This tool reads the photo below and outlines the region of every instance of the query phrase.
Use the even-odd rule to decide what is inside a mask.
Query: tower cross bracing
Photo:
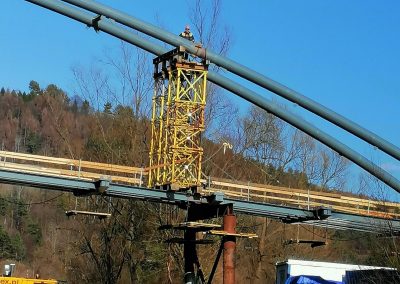
[[[202,156],[203,152],[201,145],[201,136],[204,129],[204,112],[206,103],[207,79],[208,64],[204,61],[199,62],[189,60],[184,48],[177,48],[159,57],[155,58],[153,62],[155,67],[154,78],[154,88],[152,122],[152,135],[150,155],[149,187],[166,187],[173,190],[195,188],[200,185]]]

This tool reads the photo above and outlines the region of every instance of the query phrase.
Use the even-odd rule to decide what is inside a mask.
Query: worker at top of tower
[[[195,40],[193,35],[190,31],[190,26],[188,25],[185,26],[185,31],[181,33],[180,34],[179,36],[184,38],[190,41],[194,42]]]

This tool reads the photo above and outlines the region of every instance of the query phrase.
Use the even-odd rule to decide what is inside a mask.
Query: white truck
[[[394,270],[393,268],[359,265],[348,264],[327,262],[313,261],[298,260],[292,259],[288,259],[288,260],[281,262],[276,263],[276,284],[285,284],[287,280],[291,277],[298,276],[318,276],[328,281],[333,281],[341,283],[344,283],[345,279],[346,271],[365,270],[374,270],[379,269],[390,270]]]

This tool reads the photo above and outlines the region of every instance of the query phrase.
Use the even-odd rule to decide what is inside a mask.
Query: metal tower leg
[[[224,242],[223,266],[223,284],[235,284],[235,257],[236,241],[236,237],[232,236],[225,236],[223,240]],[[223,220],[224,231],[229,233],[236,234],[236,217],[233,213],[233,206],[228,206],[225,214]]]

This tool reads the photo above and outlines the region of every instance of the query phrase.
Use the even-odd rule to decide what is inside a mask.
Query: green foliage
[[[25,143],[26,148],[27,152],[33,154],[38,153],[42,145],[42,140],[39,134],[34,132],[30,132],[27,136]]]
[[[114,113],[119,116],[124,117],[133,117],[134,115],[133,110],[132,108],[128,106],[118,105],[115,109]]]
[[[145,257],[140,263],[140,269],[141,279],[143,283],[147,283],[152,282],[159,277],[159,272],[163,270],[164,263],[162,260],[166,258],[166,254],[163,243],[153,243],[155,244],[145,246],[145,254],[144,252]]]
[[[13,247],[12,247],[10,238],[8,234],[4,229],[3,226],[0,226],[0,257],[3,258],[10,258],[13,254]]]
[[[26,94],[25,92],[23,93],[21,93],[20,96],[24,102],[29,102],[33,100],[37,95],[33,94],[34,93],[30,93]]]
[[[101,161],[101,156],[105,156],[104,154],[109,152],[109,148],[107,146],[106,142],[100,137],[96,137],[91,135],[90,138],[89,136],[85,145],[85,152],[87,157],[94,158],[97,160]]]
[[[15,227],[19,232],[23,232],[25,222],[26,218],[28,215],[27,207],[23,202],[25,201],[16,195],[13,195],[8,199],[10,203],[10,208],[13,212],[12,214]]]
[[[85,100],[84,100],[81,107],[81,113],[85,115],[88,115],[90,111],[90,105],[89,101]]]
[[[8,206],[9,204],[5,198],[0,197],[0,216],[5,216],[7,214]]]
[[[23,260],[26,254],[26,249],[23,241],[20,235],[20,234],[17,233],[12,237],[10,239],[12,249],[15,256],[15,259],[19,261]]]
[[[41,94],[42,92],[41,87],[40,89],[39,83],[33,80],[31,81],[30,81],[29,85],[30,95],[32,96],[36,96]]]
[[[104,110],[102,111],[106,114],[112,114],[112,104],[110,102],[106,102],[104,105]]]
[[[42,239],[42,232],[40,226],[36,223],[31,220],[28,225],[27,228],[27,232],[36,245],[38,245],[41,243]]]
[[[8,233],[4,230],[3,226],[0,226],[0,257],[2,258],[6,258],[18,260],[22,260],[24,258],[25,254],[25,247],[23,242],[19,234],[15,234],[15,235],[10,237]]]
[[[67,95],[63,90],[59,88],[54,84],[49,84],[45,90],[45,93],[51,97],[56,99],[66,104],[67,106],[69,103],[69,99]]]
[[[38,223],[33,221],[32,217],[27,210],[27,202],[20,193],[16,192],[10,196],[0,198],[0,210],[1,216],[12,216],[12,220],[11,224],[13,225],[9,231],[0,226],[0,257],[18,260],[23,260],[26,256],[26,242],[35,244],[35,246],[41,245],[42,237],[41,229]]]

